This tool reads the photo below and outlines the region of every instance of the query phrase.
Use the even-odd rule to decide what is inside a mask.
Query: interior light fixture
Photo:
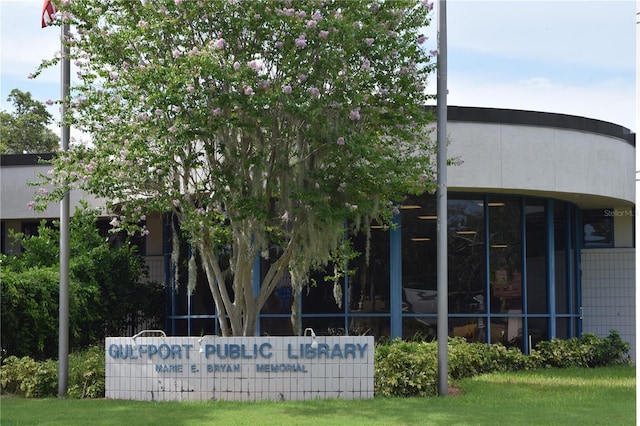
[[[473,235],[477,234],[477,231],[473,230],[459,230],[461,231],[456,231],[456,234],[461,235]]]
[[[426,241],[430,241],[431,239],[432,238],[424,237],[414,237],[410,239],[412,240],[410,241],[419,242]]]
[[[509,246],[506,244],[491,244],[490,247],[493,248],[506,248]]]
[[[422,207],[419,205],[412,204],[408,204],[406,205],[400,205],[400,209],[404,210],[419,209]]]
[[[435,220],[437,219],[437,215],[421,215],[417,217],[419,218],[417,219],[426,220]]]
[[[304,332],[304,336],[309,336],[309,334],[312,338],[311,348],[316,349],[318,346],[318,344],[316,340],[316,335],[313,329],[311,328],[306,328]]]
[[[505,206],[505,203],[503,202],[489,202],[488,201],[487,206],[492,207],[500,207]],[[476,204],[481,207],[484,206],[484,202],[480,202]]]

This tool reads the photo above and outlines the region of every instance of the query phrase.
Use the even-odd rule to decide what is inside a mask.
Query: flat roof
[[[14,166],[37,165],[42,164],[41,161],[45,161],[53,159],[54,153],[40,153],[38,154],[10,154],[0,155],[0,166],[3,167]]]
[[[610,122],[573,115],[523,110],[478,107],[448,106],[447,111],[447,121],[453,121],[487,123],[495,123],[549,127],[590,132],[618,138],[624,140],[635,147],[635,134],[625,127]],[[435,105],[431,107],[435,111]]]

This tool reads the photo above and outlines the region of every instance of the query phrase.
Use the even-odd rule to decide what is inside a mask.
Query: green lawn
[[[635,367],[609,367],[596,369],[541,370],[517,373],[484,375],[462,381],[456,384],[462,391],[460,396],[441,398],[402,398],[347,401],[341,400],[318,400],[302,402],[271,402],[249,403],[214,402],[145,402],[98,400],[27,399],[3,396],[0,407],[0,422],[2,426],[19,425],[210,425],[428,425],[635,425]]]

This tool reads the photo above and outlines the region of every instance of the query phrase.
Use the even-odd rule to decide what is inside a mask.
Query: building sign
[[[225,338],[214,336],[200,337],[112,337],[106,339],[106,397],[114,399],[149,400],[300,400],[324,398],[372,398],[374,389],[373,361],[375,356],[373,336],[333,337],[239,337]]]

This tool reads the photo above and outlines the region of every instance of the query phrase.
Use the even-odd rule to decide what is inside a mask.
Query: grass
[[[608,367],[596,369],[553,369],[524,372],[485,375],[463,380],[456,384],[462,391],[460,396],[443,398],[377,398],[370,400],[318,400],[302,402],[270,402],[248,403],[222,402],[144,402],[103,400],[27,399],[5,396],[0,401],[0,422],[3,426],[16,425],[118,425],[122,424],[187,426],[192,425],[378,425],[635,425],[635,367]]]

